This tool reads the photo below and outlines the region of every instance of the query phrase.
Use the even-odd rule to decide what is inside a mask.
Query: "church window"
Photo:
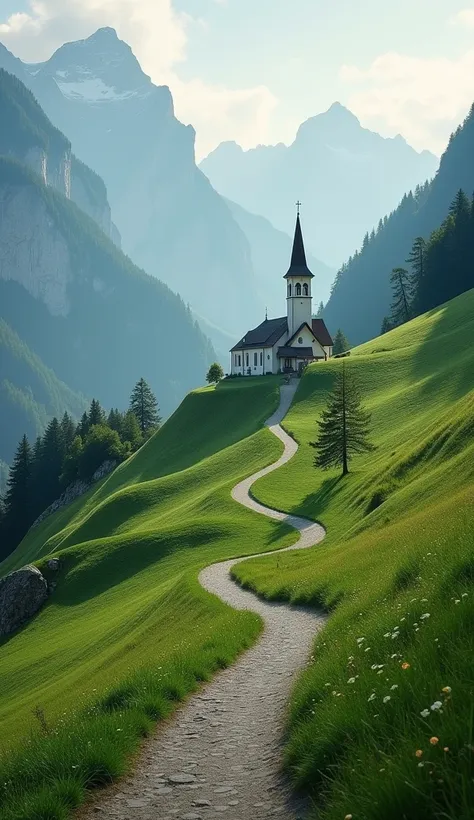
[[[257,353],[255,350],[254,355],[254,367],[258,366],[257,365]]]
[[[298,343],[301,344],[303,343],[303,337],[300,336],[298,339]]]
[[[260,366],[263,366],[263,353],[261,350],[260,355]]]
[[[248,368],[249,364],[249,355],[250,354],[246,353],[246,365]]]
[[[292,293],[292,287],[291,283],[288,283],[287,289],[287,293],[288,297],[291,297]]]
[[[268,354],[267,357],[268,360],[270,360],[270,354]]]
[[[306,284],[305,282],[303,285],[303,294],[304,296],[308,296],[309,291],[307,282]]]
[[[301,296],[301,284],[299,283],[297,283],[295,287],[295,290],[296,296]]]

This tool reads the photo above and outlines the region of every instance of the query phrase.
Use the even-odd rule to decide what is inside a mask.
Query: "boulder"
[[[10,634],[27,621],[41,608],[48,596],[48,585],[46,580],[38,569],[29,565],[0,579],[0,637]]]
[[[60,567],[60,563],[59,559],[55,558],[52,558],[47,561],[47,567],[52,571],[58,571]]]

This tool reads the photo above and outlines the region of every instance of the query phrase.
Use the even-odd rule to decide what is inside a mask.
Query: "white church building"
[[[285,275],[287,294],[287,316],[271,319],[266,318],[258,327],[248,331],[231,350],[231,375],[259,375],[297,372],[309,363],[327,360],[332,354],[333,341],[323,320],[312,317],[312,280],[314,276],[307,266],[299,213],[298,209],[290,268]]]

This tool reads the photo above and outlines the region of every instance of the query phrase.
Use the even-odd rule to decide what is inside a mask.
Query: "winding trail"
[[[161,820],[166,817],[181,820],[203,820],[222,817],[228,820],[264,820],[275,817],[295,820],[304,817],[306,806],[293,797],[281,774],[281,758],[285,710],[294,677],[307,660],[315,634],[324,625],[324,617],[312,611],[264,601],[237,586],[230,578],[229,569],[249,557],[212,564],[200,573],[199,579],[204,588],[235,608],[250,610],[262,616],[266,627],[258,643],[241,656],[234,665],[218,674],[201,692],[190,699],[145,747],[134,773],[125,779],[84,816],[128,820]],[[285,514],[263,506],[250,497],[249,490],[255,481],[289,461],[296,453],[298,445],[280,426],[294,396],[296,383],[281,386],[280,407],[265,425],[284,443],[284,453],[275,463],[237,484],[231,492],[234,500],[259,513],[291,525],[300,532],[300,539],[289,550],[312,547],[323,539],[325,532],[321,526],[302,518]]]

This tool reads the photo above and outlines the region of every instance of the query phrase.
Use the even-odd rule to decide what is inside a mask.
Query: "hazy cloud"
[[[451,133],[467,113],[474,99],[474,50],[470,50],[457,59],[439,58],[426,59],[411,57],[394,52],[384,54],[377,57],[368,68],[364,69],[354,65],[343,65],[340,70],[340,77],[347,85],[355,87],[349,95],[348,105],[366,125],[375,128],[388,135],[402,133],[411,144],[420,149],[427,147],[439,154],[445,147]]]
[[[470,28],[474,28],[474,8],[469,8],[460,11],[455,15],[451,18],[451,22],[460,24],[466,26]]]
[[[27,61],[34,62],[48,59],[52,52],[65,42],[85,38],[101,26],[110,26],[116,29],[119,37],[129,43],[143,68],[156,84],[168,84],[172,90],[177,115],[182,121],[193,124],[197,131],[198,152],[202,156],[223,140],[234,139],[246,147],[266,139],[270,115],[277,101],[266,86],[240,89],[228,89],[222,86],[206,84],[198,78],[183,82],[176,73],[179,63],[185,61],[187,40],[192,25],[204,26],[206,22],[175,11],[170,0],[30,0],[28,13],[17,13],[0,22],[0,39],[16,55]]]

